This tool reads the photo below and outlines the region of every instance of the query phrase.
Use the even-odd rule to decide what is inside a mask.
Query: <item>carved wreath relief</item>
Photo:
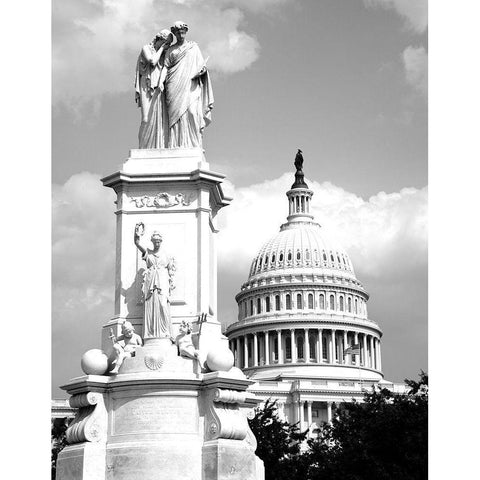
[[[172,207],[178,205],[186,206],[190,205],[192,199],[190,198],[186,199],[183,193],[179,193],[172,195],[166,192],[162,192],[153,196],[149,196],[145,195],[141,197],[132,198],[131,201],[134,202],[136,207],[139,208],[147,207],[154,208],[167,208]]]

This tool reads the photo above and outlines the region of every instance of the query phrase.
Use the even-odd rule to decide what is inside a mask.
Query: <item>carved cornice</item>
[[[168,208],[179,205],[182,206],[189,206],[192,201],[192,196],[188,196],[188,200],[183,193],[179,193],[172,195],[166,192],[161,192],[154,195],[150,195],[152,196],[145,195],[138,197],[133,197],[129,200],[134,203],[136,208],[155,208],[159,209],[164,208]]]

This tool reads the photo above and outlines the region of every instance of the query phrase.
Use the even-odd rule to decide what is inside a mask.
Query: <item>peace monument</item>
[[[70,396],[69,403],[79,411],[67,431],[68,446],[59,454],[57,465],[57,480],[150,480],[154,479],[185,480],[262,480],[264,476],[263,462],[255,456],[256,442],[246,419],[258,400],[246,390],[253,383],[237,368],[217,316],[216,213],[231,201],[222,188],[223,175],[210,170],[202,148],[204,130],[211,120],[213,93],[207,65],[197,44],[186,40],[188,26],[183,22],[175,22],[170,29],[161,30],[141,51],[137,61],[135,81],[135,98],[141,112],[138,149],[132,149],[120,170],[102,178],[103,185],[115,191],[116,239],[115,295],[113,316],[101,323],[101,349],[88,350],[80,360],[84,375],[72,379],[62,387]]]

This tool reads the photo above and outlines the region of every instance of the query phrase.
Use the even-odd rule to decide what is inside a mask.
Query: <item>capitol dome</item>
[[[297,169],[292,187],[286,194],[288,199],[287,222],[280,226],[279,232],[266,241],[252,260],[248,276],[236,297],[238,305],[238,320],[228,326],[226,333],[238,367],[250,378],[259,382],[253,388],[260,396],[277,398],[287,417],[289,411],[292,421],[299,421],[304,415],[303,405],[310,411],[311,421],[315,416],[311,410],[312,404],[318,406],[318,415],[324,415],[324,420],[330,420],[332,400],[344,396],[361,399],[363,389],[382,381],[380,340],[383,333],[378,324],[368,316],[367,303],[369,295],[356,277],[352,262],[345,250],[325,232],[323,227],[315,222],[310,210],[313,193],[305,182],[302,166],[303,158],[300,151],[295,162]],[[302,396],[302,387],[307,393],[302,407],[292,405]]]

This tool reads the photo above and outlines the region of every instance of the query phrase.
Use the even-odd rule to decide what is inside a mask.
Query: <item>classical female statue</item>
[[[165,85],[165,90],[169,129],[168,138],[168,148],[185,147],[202,147],[202,132],[210,122],[214,99],[210,80],[205,61],[197,44],[185,39],[188,28],[186,23],[178,21],[170,28],[176,39],[176,43],[167,50],[164,60],[164,67],[161,72],[160,86]]]
[[[156,338],[169,338],[173,342],[175,341],[172,331],[172,327],[170,311],[170,294],[174,287],[173,282],[173,277],[175,270],[174,258],[169,258],[161,248],[162,238],[159,232],[154,232],[151,237],[153,249],[146,249],[140,245],[140,236],[144,234],[144,226],[142,222],[135,226],[134,243],[142,254],[142,258],[146,263],[147,269],[145,273],[142,288],[144,300],[144,324],[143,339]]]
[[[163,66],[164,54],[173,39],[172,33],[165,29],[154,37],[153,41],[143,47],[137,60],[135,86],[135,97],[137,104],[141,109],[141,123],[139,131],[139,148],[165,148],[167,145],[168,123],[165,101],[165,96],[163,92],[163,83],[161,89],[159,83]]]

